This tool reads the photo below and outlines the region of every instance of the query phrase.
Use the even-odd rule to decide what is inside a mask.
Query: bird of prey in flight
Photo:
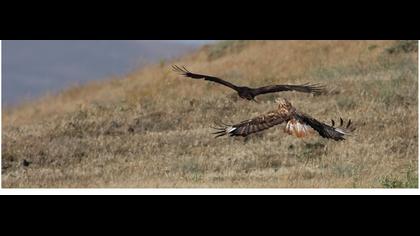
[[[348,135],[355,130],[350,119],[346,125],[340,117],[340,124],[337,128],[333,119],[332,121],[332,125],[328,125],[317,120],[306,114],[299,111],[295,108],[292,105],[287,99],[278,99],[275,101],[279,104],[277,110],[272,111],[252,119],[244,121],[234,125],[229,125],[223,124],[214,128],[218,131],[214,133],[218,137],[226,135],[235,136],[240,136],[245,137],[253,133],[260,132],[264,130],[283,123],[286,122],[285,131],[287,133],[299,137],[303,137],[308,136],[316,132],[324,138],[331,139],[337,141],[344,140],[346,135]]]
[[[212,76],[200,74],[193,73],[189,71],[184,67],[180,67],[176,65],[171,66],[175,72],[177,72],[186,77],[194,79],[202,79],[210,81],[221,84],[230,88],[236,91],[240,97],[244,99],[256,101],[255,97],[262,94],[272,93],[286,91],[295,91],[314,94],[318,95],[325,92],[323,87],[318,84],[310,84],[308,83],[300,85],[273,85],[256,88],[252,88],[244,86],[238,86],[231,83],[222,79]]]

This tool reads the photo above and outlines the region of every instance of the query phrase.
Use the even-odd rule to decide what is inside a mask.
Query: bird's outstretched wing
[[[346,125],[341,117],[340,120],[340,125],[337,127],[335,127],[335,122],[336,121],[332,120],[332,124],[331,126],[321,122],[305,114],[296,114],[295,118],[300,122],[304,124],[308,125],[318,132],[322,137],[330,139],[333,139],[337,141],[342,140],[344,140],[346,135],[348,135],[354,131],[355,129],[350,119],[348,121]]]
[[[247,120],[235,125],[230,125],[222,124],[217,127],[213,127],[218,131],[215,132],[216,138],[222,136],[226,135],[235,136],[241,136],[245,137],[253,133],[259,132],[272,127],[282,123],[289,118],[285,115],[280,114],[274,111],[267,114],[257,117],[253,119]]]
[[[313,84],[305,83],[307,84],[297,85],[276,85],[268,86],[257,88],[254,91],[255,96],[262,94],[272,93],[276,92],[287,91],[296,91],[300,92],[316,94],[317,95],[321,94],[325,92],[324,86],[323,86],[319,84]]]
[[[205,75],[192,73],[189,71],[184,67],[182,67],[182,68],[176,65],[173,65],[172,67],[175,72],[177,72],[186,77],[194,79],[202,79],[210,81],[224,85],[236,91],[238,91],[238,87],[235,85],[231,83],[216,77]]]

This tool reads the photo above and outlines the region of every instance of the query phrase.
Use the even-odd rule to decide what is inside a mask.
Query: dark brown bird
[[[324,92],[324,88],[318,84],[310,84],[308,83],[300,85],[275,85],[267,86],[256,88],[252,88],[244,86],[237,86],[231,83],[216,77],[212,76],[204,75],[200,74],[196,74],[189,71],[184,67],[180,67],[176,65],[173,65],[173,70],[177,72],[186,77],[194,79],[202,79],[210,81],[224,85],[236,91],[241,98],[255,101],[255,97],[262,94],[272,93],[286,91],[295,91],[307,93],[312,93],[318,95]]]
[[[300,138],[313,134],[315,130],[321,137],[335,140],[337,141],[346,139],[344,137],[354,131],[355,129],[352,124],[350,119],[346,125],[340,117],[340,127],[335,127],[334,119],[331,126],[321,122],[304,113],[297,111],[288,100],[285,99],[276,101],[279,103],[278,109],[252,119],[241,122],[235,125],[229,125],[223,124],[215,128],[218,132],[212,133],[217,135],[216,138],[225,135],[245,137],[253,133],[260,132],[264,130],[283,123],[286,122],[285,132],[291,135],[294,135]]]

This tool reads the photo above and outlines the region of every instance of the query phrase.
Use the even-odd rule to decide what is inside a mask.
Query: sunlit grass
[[[417,187],[418,105],[418,55],[413,51],[390,53],[389,48],[400,47],[401,42],[391,41],[231,41],[208,47],[174,61],[164,61],[123,77],[71,88],[55,96],[50,96],[3,111],[2,144],[2,187],[293,187],[345,187],[410,188]],[[278,96],[287,98],[299,109],[327,123],[340,117],[353,119],[357,129],[353,135],[341,143],[316,137],[301,140],[285,134],[281,125],[249,138],[213,138],[211,126],[218,120],[230,123],[242,121],[276,108],[274,101]],[[238,99],[234,92],[228,88],[202,81],[195,81],[181,77],[171,71],[171,64],[185,65],[192,71],[220,76],[239,85],[259,86],[278,83],[323,83],[331,93],[322,97],[290,92],[259,97],[259,104]],[[31,162],[28,166],[23,165],[24,160]]]

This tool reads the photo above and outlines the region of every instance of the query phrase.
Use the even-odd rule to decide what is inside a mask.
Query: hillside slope
[[[317,187],[417,187],[418,105],[418,53],[414,50],[406,50],[406,42],[388,41],[233,41],[205,47],[192,54],[174,61],[160,63],[132,73],[126,77],[69,89],[55,97],[48,97],[2,112],[2,187]],[[352,119],[357,127],[355,134],[341,143],[316,137],[298,139],[284,133],[281,125],[249,138],[213,138],[211,126],[218,120],[233,123],[254,117],[275,108],[274,100],[278,97],[286,97],[299,109],[325,122],[340,117]],[[229,89],[210,83],[182,78],[171,71],[171,64],[185,65],[192,71],[216,75],[238,84],[256,86],[277,83],[324,83],[330,91],[330,95],[318,96],[291,92],[261,96],[259,104],[241,100]]]

